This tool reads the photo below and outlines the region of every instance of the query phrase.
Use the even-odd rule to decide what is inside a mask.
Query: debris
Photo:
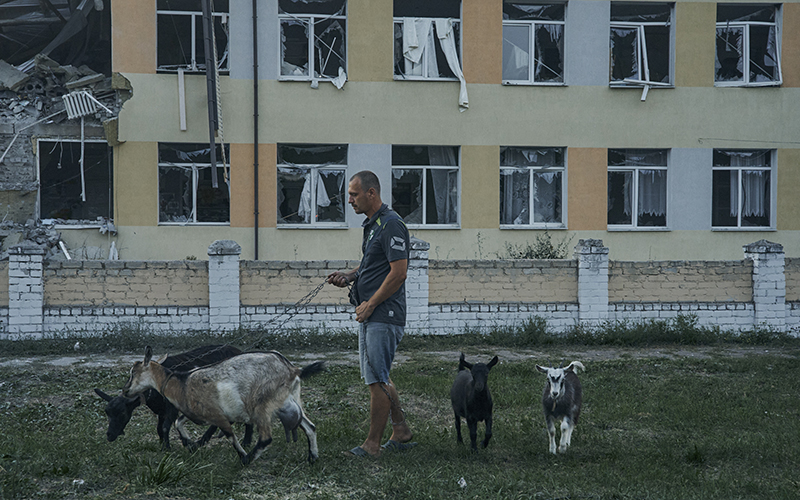
[[[30,76],[23,72],[18,70],[13,66],[9,64],[4,60],[0,60],[0,89],[8,89],[12,91],[15,91],[29,80]]]

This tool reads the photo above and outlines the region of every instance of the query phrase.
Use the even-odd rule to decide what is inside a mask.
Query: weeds
[[[569,257],[569,246],[574,238],[574,234],[567,239],[567,235],[563,236],[560,242],[554,244],[550,234],[546,229],[541,233],[537,234],[533,243],[529,242],[522,244],[513,244],[505,241],[505,253],[496,255],[501,259],[565,259]]]

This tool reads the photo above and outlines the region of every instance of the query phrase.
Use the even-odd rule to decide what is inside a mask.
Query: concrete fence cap
[[[430,243],[427,242],[416,237],[412,236],[410,239],[410,245],[412,250],[417,250],[426,251],[430,249]]]
[[[763,239],[744,246],[744,251],[747,253],[780,253],[784,252],[783,246],[778,243],[771,242],[765,239]]]
[[[241,246],[236,242],[232,240],[216,240],[209,246],[208,251],[208,255],[241,255]]]
[[[25,241],[21,243],[13,246],[9,248],[9,254],[16,255],[44,255],[46,251],[45,247],[30,241]]]

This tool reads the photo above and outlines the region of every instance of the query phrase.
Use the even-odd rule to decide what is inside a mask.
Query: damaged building
[[[48,243],[51,258],[204,259],[210,242],[227,238],[241,244],[243,260],[349,259],[358,251],[362,219],[347,206],[347,180],[359,170],[374,170],[382,181],[382,199],[403,216],[412,234],[431,244],[431,258],[472,259],[501,257],[509,246],[530,243],[546,232],[556,240],[602,239],[618,260],[740,259],[742,246],[763,238],[782,243],[790,257],[800,255],[800,58],[800,3],[676,1],[672,2],[485,0],[99,0],[0,0],[0,230],[8,243],[37,234]]]

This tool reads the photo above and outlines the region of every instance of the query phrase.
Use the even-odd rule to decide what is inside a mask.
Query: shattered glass
[[[279,224],[309,224],[328,223],[341,224],[345,222],[347,145],[318,145],[278,144],[277,202]]]
[[[562,223],[562,200],[564,156],[564,148],[540,148],[500,147],[500,219],[502,225],[525,225],[545,223]]]
[[[638,4],[622,2],[611,2],[610,76],[612,83],[627,83],[640,86],[641,82],[670,83],[670,38],[671,6],[667,4]],[[625,82],[626,79],[639,81],[637,82]]]
[[[458,193],[458,146],[392,146],[392,207],[408,224],[443,224],[452,225],[458,223],[459,198]],[[409,166],[422,166],[422,168],[403,168]],[[444,168],[452,166],[457,168]]]
[[[211,149],[208,145],[192,143],[159,143],[159,223],[224,223],[230,221],[230,176],[229,165],[217,166],[217,177],[225,181],[214,188],[212,182],[212,170],[210,165]],[[222,146],[216,144],[216,158],[222,158]],[[230,158],[229,146],[225,145],[226,158]]]
[[[778,47],[778,28],[776,22],[776,7],[772,5],[766,6],[742,5],[718,5],[717,11],[716,47],[715,58],[715,82],[745,85],[773,85],[781,83],[780,57]]]
[[[281,0],[279,4],[281,33],[281,75],[305,80],[320,78],[334,80],[346,76],[346,3],[342,0]],[[313,65],[313,76],[309,71]],[[310,44],[313,50],[309,52]],[[309,58],[313,61],[310,65]]]
[[[552,4],[534,4],[516,3],[507,1],[503,3],[503,20],[532,20],[555,21],[564,21],[566,3]]]
[[[162,71],[176,71],[181,68],[194,72],[205,71],[205,48],[200,1],[178,0],[159,0],[157,16],[157,68]],[[228,1],[215,1],[213,11],[214,32],[219,71],[227,71],[229,67],[229,38],[227,17],[228,9]]]

